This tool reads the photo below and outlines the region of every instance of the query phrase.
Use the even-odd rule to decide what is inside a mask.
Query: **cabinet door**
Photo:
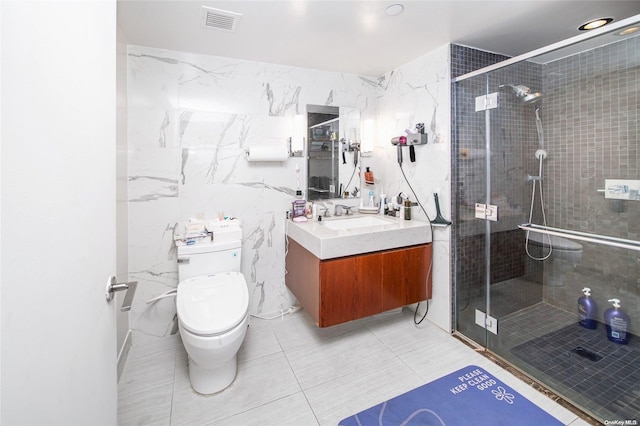
[[[431,281],[427,274],[431,257],[431,244],[416,247],[385,252],[382,259],[383,265],[383,310],[388,310],[425,300],[430,297],[431,287]]]
[[[381,289],[382,277],[380,269],[382,258],[382,254],[372,254],[370,255],[356,256],[332,260],[322,261],[321,264],[320,327],[325,327],[372,315],[382,311],[382,294]]]

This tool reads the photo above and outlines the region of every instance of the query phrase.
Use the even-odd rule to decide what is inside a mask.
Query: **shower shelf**
[[[520,229],[533,232],[557,236],[572,239],[590,242],[598,244],[621,248],[638,251],[640,251],[640,241],[631,240],[582,232],[544,226],[529,223],[518,225]]]

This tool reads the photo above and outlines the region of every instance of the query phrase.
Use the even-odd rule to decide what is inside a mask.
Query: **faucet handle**
[[[335,207],[335,215],[338,216],[342,215],[342,209],[346,210],[346,211],[345,215],[349,215],[351,214],[351,210],[350,209],[354,206],[348,206],[340,204],[336,204]]]

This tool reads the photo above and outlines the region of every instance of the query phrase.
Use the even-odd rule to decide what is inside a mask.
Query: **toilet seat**
[[[177,293],[176,303],[178,317],[182,326],[191,333],[201,336],[214,336],[227,332],[242,322],[248,313],[248,289],[243,275],[238,272],[226,272],[211,275],[191,278],[179,283]]]
[[[529,236],[528,236],[530,243],[539,246],[549,247],[549,236],[550,238],[551,244],[554,250],[573,251],[582,251],[583,248],[582,245],[574,241],[564,238],[558,236],[545,234],[534,232],[529,232]]]

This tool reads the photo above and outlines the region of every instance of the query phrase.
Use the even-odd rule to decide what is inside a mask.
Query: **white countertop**
[[[287,221],[287,236],[302,246],[317,257],[322,260],[409,246],[432,242],[432,237],[429,223],[416,220],[405,220],[388,216],[361,214],[328,217],[320,221],[310,219],[305,222],[299,222]],[[388,223],[346,229],[332,230],[324,225],[328,222],[338,220],[346,220],[369,216],[374,217]]]

